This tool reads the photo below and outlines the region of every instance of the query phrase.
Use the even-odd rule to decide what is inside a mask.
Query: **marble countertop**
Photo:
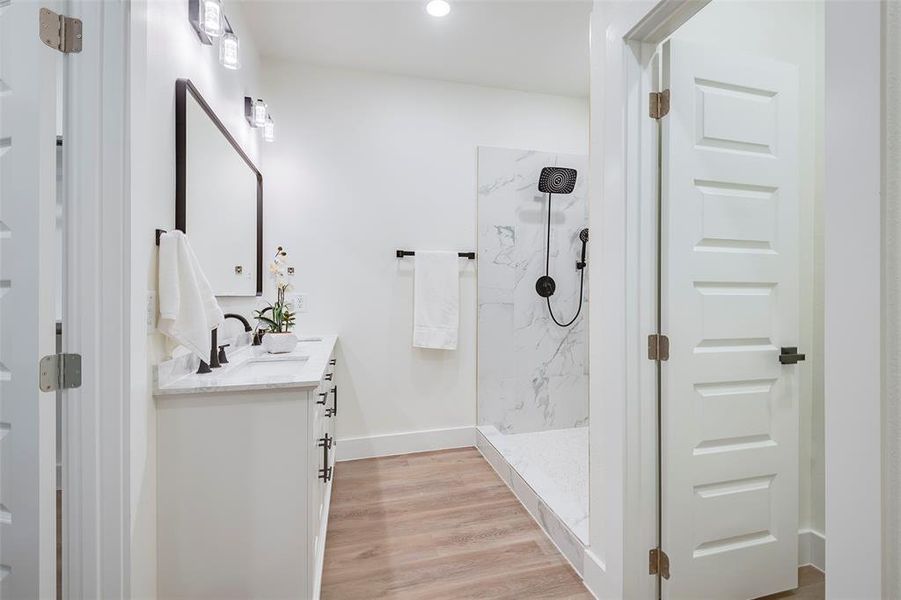
[[[210,373],[195,374],[199,358],[187,355],[167,361],[154,369],[154,395],[159,396],[314,387],[318,385],[327,371],[331,355],[337,341],[337,336],[333,335],[301,337],[297,347],[291,352],[277,355],[269,354],[259,346],[244,346],[230,353],[228,363]]]

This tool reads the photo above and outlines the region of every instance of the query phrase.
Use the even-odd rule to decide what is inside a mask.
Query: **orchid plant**
[[[287,253],[282,246],[278,246],[269,268],[270,275],[275,283],[277,295],[276,302],[260,310],[255,311],[255,316],[258,322],[258,328],[261,324],[269,333],[285,333],[290,332],[295,323],[295,313],[289,310],[285,300],[286,293],[292,286],[285,279],[285,259]]]

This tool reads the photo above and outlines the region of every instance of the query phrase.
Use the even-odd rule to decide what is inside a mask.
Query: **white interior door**
[[[55,353],[54,284],[56,145],[56,51],[42,44],[39,37],[39,10],[43,6],[59,11],[53,3],[27,0],[0,0],[0,578],[0,599],[51,598],[55,595],[55,394],[39,392],[39,358]]]
[[[670,91],[670,112],[662,121],[661,331],[670,338],[670,359],[662,364],[661,387],[662,482],[661,489],[661,547],[669,557],[671,577],[662,583],[663,598],[749,599],[797,586],[798,480],[798,366],[780,364],[780,347],[798,345],[798,75],[795,66],[670,40],[663,48],[663,83]]]

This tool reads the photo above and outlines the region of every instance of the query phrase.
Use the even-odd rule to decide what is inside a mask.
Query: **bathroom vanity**
[[[335,451],[334,438],[338,407],[338,383],[335,378],[335,335],[303,339],[292,353],[269,356],[258,347],[247,346],[229,355],[229,363],[209,374],[177,374],[191,367],[176,360],[160,366],[157,373],[158,566],[159,598],[319,598]]]

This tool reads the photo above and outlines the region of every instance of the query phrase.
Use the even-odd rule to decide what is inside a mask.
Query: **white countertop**
[[[275,355],[266,353],[261,346],[246,346],[228,355],[228,363],[210,373],[204,374],[189,373],[160,383],[159,367],[155,379],[155,396],[175,395],[314,387],[319,385],[329,366],[329,360],[337,340],[337,335],[303,336],[293,352]],[[251,368],[246,368],[249,363],[279,363],[285,367],[275,366],[271,369],[260,369],[267,372],[256,372]]]

